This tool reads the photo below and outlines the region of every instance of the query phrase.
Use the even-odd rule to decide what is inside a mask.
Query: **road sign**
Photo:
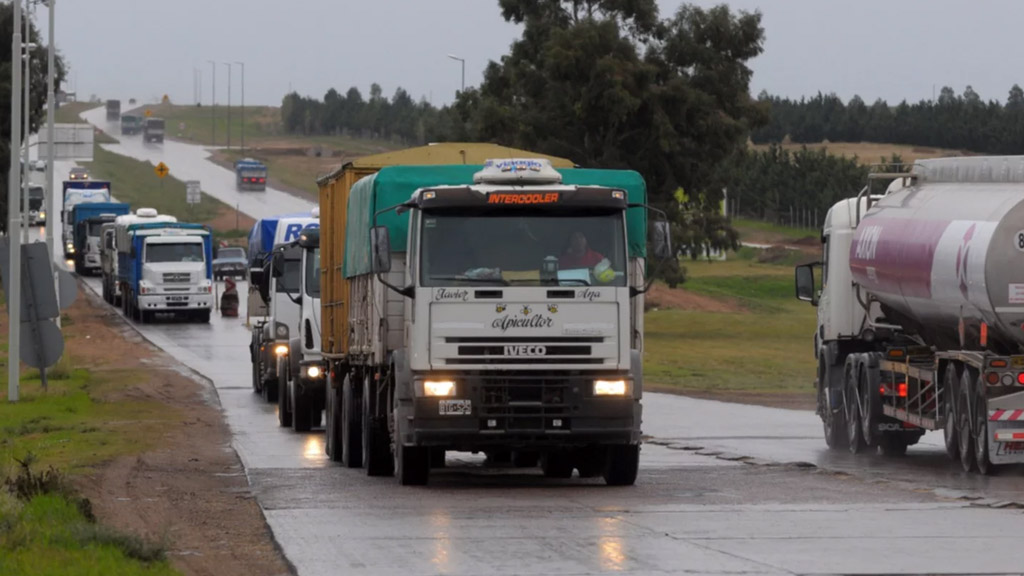
[[[156,165],[154,169],[156,174],[160,179],[166,177],[169,172],[169,168],[162,161]]]
[[[60,357],[64,350],[64,341],[60,330],[51,319],[59,315],[58,295],[54,285],[51,261],[45,243],[37,242],[21,246],[22,258],[22,273],[21,277],[22,289],[21,307],[22,319],[19,332],[20,345],[19,357],[24,363],[37,368],[45,368],[53,365]],[[6,294],[8,293],[9,253],[8,238],[0,238],[0,267]],[[65,290],[62,285],[60,292],[64,295]],[[72,278],[72,290],[76,286]],[[45,374],[43,380],[45,387]]]
[[[187,203],[191,205],[200,203],[201,197],[201,190],[200,181],[196,180],[186,181],[186,196]]]
[[[150,117],[152,116],[152,112],[150,109],[146,109],[144,113],[146,117]]]
[[[20,328],[21,346],[19,355],[23,363],[36,368],[44,368],[52,366],[59,360],[64,350],[64,339],[60,330],[52,320],[40,320],[36,322],[22,322]]]
[[[60,310],[67,310],[77,298],[78,292],[78,286],[76,281],[69,270],[57,269],[57,275],[58,279],[57,294]]]

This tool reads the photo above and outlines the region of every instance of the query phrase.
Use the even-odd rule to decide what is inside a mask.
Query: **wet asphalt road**
[[[683,573],[716,574],[1015,573],[1024,572],[1024,557],[1017,549],[1024,513],[1007,502],[1024,502],[1024,472],[1012,469],[993,479],[964,474],[944,457],[940,435],[930,434],[903,459],[829,452],[821,439],[821,425],[813,413],[744,406],[655,394],[646,394],[644,430],[651,438],[643,448],[640,477],[633,488],[607,488],[598,480],[547,481],[536,471],[482,468],[477,456],[450,454],[447,469],[435,471],[427,488],[400,487],[393,479],[372,478],[326,461],[322,433],[297,434],[277,427],[276,411],[251,392],[246,319],[214,317],[209,326],[168,322],[137,327],[145,337],[212,382],[235,437],[234,444],[275,537],[299,574],[516,574]],[[209,168],[186,165],[178,170],[198,173]],[[98,291],[97,279],[86,280]],[[191,151],[180,158],[201,156]]]

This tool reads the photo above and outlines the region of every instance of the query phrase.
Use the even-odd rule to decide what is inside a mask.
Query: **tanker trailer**
[[[943,430],[946,452],[966,470],[989,474],[999,465],[1024,463],[1024,156],[932,159],[917,162],[909,172],[871,172],[868,184],[856,198],[840,201],[828,211],[822,233],[823,261],[796,268],[796,296],[819,307],[814,349],[818,365],[816,385],[818,409],[828,447],[858,453],[874,447],[886,455],[901,456],[929,430]],[[872,194],[879,181],[890,183],[883,193]],[[816,285],[813,268],[821,266],[821,286]]]

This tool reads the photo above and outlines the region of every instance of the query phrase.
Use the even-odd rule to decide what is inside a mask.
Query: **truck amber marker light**
[[[526,193],[520,194],[492,193],[488,195],[488,204],[548,204],[560,202],[560,194],[555,191],[550,193]]]

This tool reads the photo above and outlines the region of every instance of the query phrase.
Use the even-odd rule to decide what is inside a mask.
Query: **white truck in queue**
[[[248,276],[249,294],[247,299],[248,317],[253,320],[250,347],[252,370],[252,384],[254,391],[261,394],[267,402],[287,402],[291,399],[278,397],[282,382],[287,383],[288,356],[293,336],[299,328],[303,318],[299,290],[302,278],[301,269],[301,250],[290,251],[288,259],[283,257],[278,262],[278,274],[273,273],[275,248],[298,241],[304,228],[319,225],[319,208],[314,208],[310,213],[291,214],[261,219],[254,224],[249,236],[249,271]],[[282,425],[296,425],[293,421],[282,420]],[[311,425],[319,424],[319,417]],[[300,417],[300,426],[306,421]]]
[[[287,353],[278,357],[278,408],[279,424],[283,427],[291,427],[298,432],[306,432],[320,423],[325,401],[325,373],[321,351],[319,229],[315,224],[303,229],[298,240],[275,247],[264,273],[260,289],[267,303],[271,301],[270,294],[280,286],[288,287],[286,294],[290,301],[283,304],[290,309],[292,303],[298,307],[297,321],[288,325],[289,340]],[[275,319],[291,318],[290,314],[274,314]]]
[[[838,202],[828,212],[822,233],[823,261],[796,267],[796,296],[818,306],[818,326],[814,336],[814,351],[818,364],[816,389],[826,443],[833,449],[848,449],[854,454],[877,446],[884,454],[900,456],[928,430],[943,430],[946,450],[967,471],[974,469],[986,475],[1000,465],[1024,463],[1024,177],[1024,156],[931,159],[918,161],[909,172],[873,172],[860,196]],[[815,286],[814,267],[822,266],[820,292]]]
[[[390,165],[353,183],[345,168],[321,179],[322,237],[324,356],[329,360],[326,441],[329,457],[351,467],[364,467],[369,475],[396,475],[402,485],[427,483],[431,467],[443,465],[446,451],[483,452],[496,461],[510,454],[515,466],[539,466],[547,477],[603,477],[609,485],[633,485],[638,473],[641,433],[643,301],[647,226],[644,181],[633,171],[553,168],[547,159],[509,159],[477,165]],[[663,256],[671,252],[663,221],[659,223],[655,253]]]
[[[120,284],[118,280],[118,253],[116,229],[118,225],[125,226],[138,223],[170,223],[177,222],[177,218],[169,215],[160,215],[157,210],[150,208],[140,208],[133,214],[120,215],[115,218],[114,222],[103,224],[100,231],[100,260],[102,279],[102,296],[105,301],[114,306],[121,306],[121,295]]]

